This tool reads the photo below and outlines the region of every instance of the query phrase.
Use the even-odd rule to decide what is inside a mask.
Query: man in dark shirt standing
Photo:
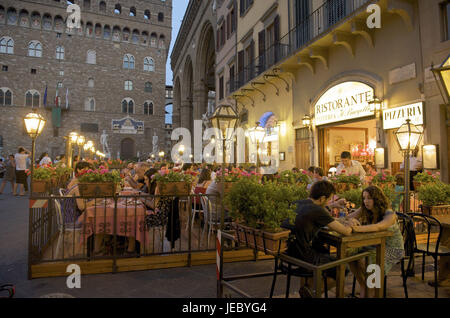
[[[313,184],[310,193],[310,199],[299,201],[297,207],[297,215],[294,227],[291,227],[291,231],[295,234],[295,239],[289,244],[288,253],[290,256],[295,257],[315,265],[319,265],[331,262],[335,260],[322,245],[318,244],[316,238],[321,228],[326,226],[330,229],[344,235],[351,235],[352,231],[351,224],[343,224],[335,220],[325,208],[328,203],[335,192],[334,186],[329,181],[319,181]],[[336,267],[326,271],[327,278],[334,278],[328,282],[328,289],[334,288],[336,275]],[[303,287],[299,290],[302,297],[306,297],[310,295],[309,291],[302,282]]]

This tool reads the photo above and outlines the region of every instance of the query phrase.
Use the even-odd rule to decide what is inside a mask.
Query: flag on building
[[[46,86],[44,96],[44,107],[47,107],[47,84]]]
[[[65,109],[69,109],[69,105],[68,96],[69,92],[67,87],[66,89],[66,104]]]
[[[59,107],[60,105],[59,100],[59,96],[58,87],[56,90],[55,105],[55,107]]]

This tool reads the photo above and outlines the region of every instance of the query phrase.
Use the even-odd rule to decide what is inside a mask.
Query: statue
[[[103,148],[103,152],[106,156],[106,154],[110,154],[110,150],[109,148],[107,139],[108,135],[106,134],[106,130],[103,130],[103,132],[100,139],[100,142]]]
[[[208,113],[206,113],[202,115],[202,120],[203,124],[207,130],[208,127],[209,129],[210,123],[210,119],[209,121]]]
[[[158,152],[159,148],[158,147],[158,141],[159,139],[157,135],[156,136],[156,132],[154,132],[153,140],[152,141],[153,147],[152,151],[153,149],[153,154],[159,153]]]

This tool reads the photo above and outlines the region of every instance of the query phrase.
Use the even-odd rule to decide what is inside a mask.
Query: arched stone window
[[[91,1],[89,0],[84,0],[83,3],[84,10],[85,9],[90,10],[91,6]]]
[[[126,82],[125,80],[124,89],[127,91],[132,91],[133,89],[133,82],[129,80],[127,80]]]
[[[133,114],[134,112],[134,103],[133,99],[129,98],[124,98],[122,102],[122,113]]]
[[[164,22],[164,13],[160,12],[158,14],[158,21],[160,22]]]
[[[144,115],[154,115],[154,107],[153,102],[149,101],[146,101],[144,104]]]
[[[99,4],[99,11],[103,13],[106,13],[106,5],[105,1],[101,1]]]
[[[54,22],[54,30],[58,32],[64,32],[64,21],[62,17],[58,15],[58,16],[55,17]]]
[[[147,46],[148,44],[148,36],[149,38],[148,32],[144,31],[143,33],[142,31],[141,40],[141,44]]]
[[[2,37],[0,40],[0,53],[13,54],[14,52],[14,41],[12,38],[8,37]]]
[[[124,57],[123,62],[123,68],[126,69],[134,69],[135,61],[134,56],[130,54],[126,54]]]
[[[39,13],[37,12],[33,12],[31,18],[31,24],[32,28],[40,29],[41,27],[41,17]]]
[[[26,92],[25,97],[25,106],[30,107],[40,107],[40,93],[35,90],[30,90]]]
[[[10,25],[16,25],[18,20],[18,16],[17,12],[15,8],[9,8],[7,12],[7,23]]]
[[[154,61],[151,57],[148,57],[144,58],[144,71],[153,72],[155,71],[155,66]]]
[[[40,42],[38,41],[31,41],[28,46],[28,56],[33,57],[42,57],[42,46]]]
[[[132,38],[132,43],[137,44],[139,44],[139,32],[136,28],[134,31],[133,29]]]
[[[102,28],[101,24],[97,23],[95,26],[95,35],[97,38],[101,38],[102,36]]]
[[[156,33],[152,33],[150,39],[150,46],[156,48],[157,46],[157,35]]]
[[[165,36],[163,35],[161,35],[159,41],[159,48],[161,49],[165,49]]]
[[[65,52],[64,47],[60,46],[59,45],[56,49],[56,59],[60,60],[64,60],[65,54]]]
[[[53,29],[53,25],[52,16],[51,18],[50,14],[44,14],[42,21],[44,31],[45,30],[49,30],[49,31]]]
[[[87,22],[86,27],[86,36],[91,37],[93,36],[93,24],[91,22]]]
[[[109,40],[111,37],[111,30],[109,26],[110,25],[105,25],[103,31],[103,38],[107,40]]]
[[[12,104],[12,100],[13,96],[12,92],[9,88],[3,87],[1,88],[0,89],[0,106],[11,106]]]
[[[88,97],[87,99],[86,97],[85,104],[85,111],[95,111],[95,99],[92,97]]]
[[[130,9],[130,13],[129,16],[134,17],[136,17],[136,9],[135,7],[131,7]]]
[[[145,85],[145,89],[144,87],[145,92],[150,93],[152,93],[152,83],[150,82],[146,82]]]
[[[120,41],[121,39],[121,31],[120,27],[116,26],[114,26],[113,31],[113,41]]]
[[[86,63],[91,64],[96,64],[96,51],[92,50],[89,50],[87,53],[87,58]]]
[[[150,10],[145,10],[144,13],[144,19],[146,20],[150,20],[151,17]]]
[[[28,11],[24,10],[21,10],[19,16],[19,25],[22,27],[29,27],[30,25],[29,20],[29,16]]]
[[[120,4],[116,4],[115,6],[114,13],[120,15],[122,13],[122,9]]]
[[[95,82],[93,78],[89,78],[88,81],[88,87],[90,88],[94,88],[95,84]]]

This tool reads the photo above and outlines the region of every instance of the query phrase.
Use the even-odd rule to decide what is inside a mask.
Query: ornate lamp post
[[[77,142],[78,148],[78,155],[80,161],[81,159],[82,150],[85,144],[86,140],[84,136],[78,136]]]
[[[221,223],[220,227],[222,231],[224,228],[224,200],[225,185],[223,177],[225,173],[225,148],[227,140],[232,140],[238,121],[239,117],[234,109],[231,105],[227,104],[223,104],[218,106],[213,114],[210,118],[212,125],[218,132],[220,136],[218,137],[222,143],[222,155],[221,170],[222,174],[221,183]]]
[[[158,153],[160,154],[159,155],[160,161],[163,161],[164,155],[165,157],[165,153],[162,151]]]
[[[259,166],[260,159],[259,161],[260,148],[259,150],[260,145],[263,141],[266,133],[263,127],[261,127],[259,122],[257,122],[255,127],[249,129],[249,136],[253,144],[256,144],[256,148],[257,152],[256,156],[256,164],[258,168]]]
[[[416,125],[412,124],[410,119],[407,119],[405,124],[402,125],[395,133],[397,141],[401,150],[404,154],[405,185],[405,204],[404,213],[408,213],[410,209],[409,191],[410,191],[409,171],[410,167],[409,160],[410,162],[410,152],[414,150],[417,146],[422,136],[422,132],[418,128]]]
[[[450,54],[444,61],[440,67],[436,68],[431,67],[436,80],[440,84],[439,89],[442,95],[445,94],[446,98],[446,102],[444,97],[444,101],[446,104],[450,103]],[[441,86],[443,88],[444,94],[442,91]]]
[[[72,167],[73,169],[73,146],[76,144],[79,137],[77,133],[75,132],[71,132],[68,137],[66,137],[67,146],[66,147],[66,153],[67,167]]]
[[[31,170],[31,177],[30,194],[30,198],[33,193],[33,179],[35,160],[35,142],[36,138],[40,135],[45,125],[46,121],[41,115],[37,113],[35,109],[33,109],[32,113],[27,114],[24,119],[25,125],[27,132],[32,139],[32,147]]]

